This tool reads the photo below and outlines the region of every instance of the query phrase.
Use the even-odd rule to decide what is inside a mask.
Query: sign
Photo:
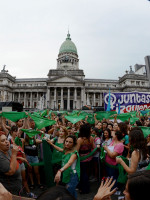
[[[110,107],[112,111],[114,111],[118,112],[118,109],[120,105],[120,113],[124,113],[133,111],[137,111],[141,110],[150,109],[150,93],[142,92],[122,92],[120,93],[110,93]],[[106,111],[107,107],[109,100],[109,93],[104,93],[104,105]]]

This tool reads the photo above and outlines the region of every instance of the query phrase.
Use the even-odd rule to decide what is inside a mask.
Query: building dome
[[[59,50],[59,54],[64,53],[73,53],[77,54],[77,49],[75,45],[71,40],[69,32],[68,32],[67,36],[66,41],[63,42]]]

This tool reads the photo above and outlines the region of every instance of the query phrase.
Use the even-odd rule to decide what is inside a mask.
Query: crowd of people
[[[28,117],[19,120],[14,122],[3,117],[0,118],[0,182],[10,194],[21,195],[22,190],[25,190],[28,197],[37,198],[37,197],[32,191],[36,184],[42,192],[44,186],[41,179],[40,166],[37,164],[43,160],[43,139],[47,142],[52,153],[52,157],[51,164],[53,169],[54,183],[57,189],[63,190],[62,187],[66,189],[71,198],[77,199],[77,188],[81,194],[88,194],[90,191],[90,182],[97,182],[101,185],[97,193],[94,198],[94,200],[102,200],[110,199],[110,196],[114,193],[118,196],[124,189],[125,200],[135,200],[140,199],[138,195],[134,194],[138,185],[136,185],[135,177],[140,181],[145,179],[145,185],[150,183],[150,171],[146,170],[150,159],[150,133],[145,137],[140,127],[150,127],[150,121],[148,116],[139,117],[139,118],[132,127],[130,121],[118,122],[115,114],[113,121],[109,119],[98,120],[95,113],[94,117],[95,121],[94,124],[89,124],[87,120],[88,116],[83,120],[78,121],[74,124],[67,120],[63,114],[58,116],[52,112],[51,119],[55,120],[55,124],[38,130],[38,134],[27,134],[22,130],[37,130],[35,123],[31,116],[26,113]],[[38,199],[44,199],[44,195],[46,196],[53,191],[49,190],[40,195]],[[141,190],[145,190],[146,186],[141,186]],[[29,179],[26,178],[28,173]]]

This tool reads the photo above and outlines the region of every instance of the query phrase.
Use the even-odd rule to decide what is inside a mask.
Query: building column
[[[93,106],[95,106],[95,91],[93,94]]]
[[[88,105],[88,91],[86,94],[86,105]]]
[[[14,101],[14,93],[12,93],[12,101]]]
[[[20,91],[18,94],[18,101],[20,104]]]
[[[74,104],[73,105],[75,110],[76,108],[77,104],[76,106],[77,102],[77,88],[74,88]]]
[[[67,110],[70,110],[70,88],[68,88],[68,92],[67,105]]]
[[[83,93],[83,88],[81,88],[81,106],[80,106],[82,110],[84,98]]]
[[[61,89],[61,105],[60,106],[62,107],[60,107],[62,111],[64,109],[63,102],[64,104],[63,99],[63,86]]]
[[[26,108],[26,92],[24,92],[24,108]]]
[[[47,108],[51,107],[49,105],[50,93],[50,88],[47,88],[46,99],[46,108]]]
[[[30,98],[30,108],[32,108],[32,104],[33,106],[32,102],[33,103],[32,93],[31,91]]]
[[[86,105],[86,97],[85,88],[83,88],[83,106]]]
[[[51,88],[49,88],[48,92],[49,90],[49,102],[48,107],[51,108]]]
[[[54,111],[56,108],[56,86],[54,89]]]
[[[102,106],[102,93],[100,93],[100,106]]]

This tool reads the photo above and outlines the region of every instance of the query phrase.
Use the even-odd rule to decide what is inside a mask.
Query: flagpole
[[[111,102],[111,98],[110,87],[109,89],[109,97],[107,107],[106,111],[110,111],[111,109],[110,100]]]

